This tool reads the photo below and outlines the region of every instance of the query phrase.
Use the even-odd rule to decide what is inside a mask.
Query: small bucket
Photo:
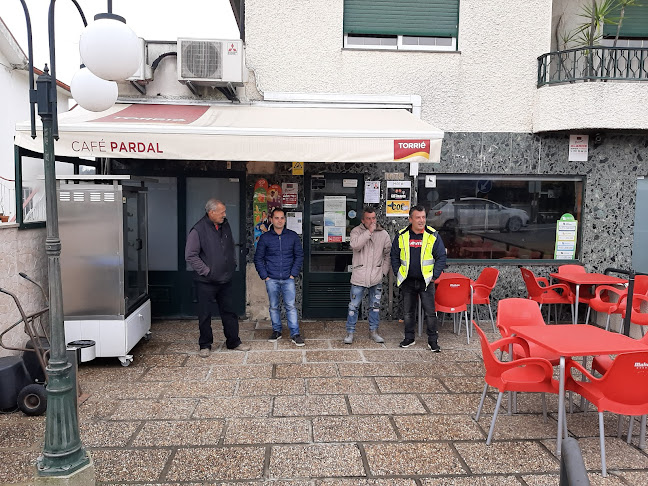
[[[77,361],[78,363],[90,361],[96,358],[96,342],[93,340],[77,340],[68,343],[67,346],[68,349],[75,349],[77,353]]]

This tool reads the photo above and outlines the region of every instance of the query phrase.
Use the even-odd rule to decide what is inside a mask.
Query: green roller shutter
[[[625,8],[624,16],[620,32],[620,37],[625,38],[648,38],[648,2],[643,1],[644,5],[638,6],[629,6]],[[605,24],[603,30],[604,36],[608,37],[612,37],[616,36],[617,29],[617,25]],[[620,17],[620,8],[617,8],[613,15],[614,20],[617,22]]]
[[[459,0],[344,0],[344,33],[354,34],[400,35],[419,36],[457,37],[459,10]]]

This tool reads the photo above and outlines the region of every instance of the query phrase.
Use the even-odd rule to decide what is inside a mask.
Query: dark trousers
[[[427,330],[428,342],[436,344],[438,336],[437,325],[437,320],[435,308],[435,287],[433,281],[426,289],[424,280],[408,278],[400,286],[401,292],[403,296],[404,314],[404,335],[405,339],[415,339],[415,326],[416,322],[418,297],[420,297],[424,313]]]
[[[198,313],[200,337],[199,338],[199,345],[200,349],[207,348],[211,349],[213,342],[213,336],[211,322],[213,304],[213,300],[215,299],[219,309],[226,341],[226,348],[231,349],[236,348],[241,342],[239,335],[239,322],[238,317],[233,308],[232,285],[232,281],[220,284],[214,283],[207,283],[195,281],[198,300]]]

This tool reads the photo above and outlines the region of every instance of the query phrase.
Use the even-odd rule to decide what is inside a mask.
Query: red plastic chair
[[[599,434],[601,453],[602,476],[607,477],[605,457],[605,437],[603,412],[608,411],[616,414],[634,416],[642,416],[648,414],[648,351],[619,354],[606,373],[601,378],[597,378],[577,362],[569,359],[566,377],[566,389],[577,393],[596,406],[599,413]],[[572,369],[578,370],[587,381],[581,381],[574,378],[571,373]]]
[[[473,284],[473,305],[487,305],[489,310],[493,331],[495,331],[495,324],[490,299],[490,295],[496,284],[499,274],[499,270],[491,267],[487,267],[483,269],[478,278]],[[475,316],[478,324],[479,322],[478,312]]]
[[[465,314],[467,339],[468,343],[470,338],[470,327],[468,323],[467,309],[470,302],[470,280],[466,277],[447,277],[439,280],[435,292],[435,308],[437,312],[442,312],[448,314],[453,314],[454,320],[454,329],[459,335],[461,330],[462,312],[464,316]],[[457,326],[456,314],[460,314]]]
[[[553,378],[553,367],[547,360],[540,358],[527,358],[506,362],[500,361],[495,354],[496,350],[508,351],[510,344],[521,346],[524,350],[528,351],[527,342],[517,337],[507,337],[490,344],[482,330],[474,321],[473,324],[479,335],[485,369],[485,385],[475,419],[479,419],[489,385],[498,389],[499,392],[486,443],[490,445],[492,439],[494,428],[504,392],[537,392],[558,394],[559,388],[559,382]],[[546,400],[543,394],[543,413],[546,418]]]
[[[606,313],[607,315],[606,325],[605,329],[609,331],[610,318],[612,314],[621,314],[622,309],[625,305],[625,300],[627,296],[627,289],[621,289],[611,286],[602,285],[597,287],[593,297],[589,302],[589,306],[597,312]],[[615,302],[610,301],[611,294],[615,294],[617,297],[617,301]]]
[[[521,273],[528,292],[528,298],[537,302],[541,308],[543,304],[569,304],[571,308],[574,301],[574,297],[570,290],[569,286],[565,284],[559,284],[549,285],[542,287],[539,285],[538,280],[532,272],[525,268],[520,268]],[[550,319],[550,312],[548,316],[548,322]],[[572,318],[573,316],[573,307],[572,309]],[[557,291],[562,290],[562,293]]]
[[[590,311],[589,302],[594,296],[591,286],[582,286],[581,284],[579,291],[579,303],[588,304],[588,306],[585,323],[589,323]],[[580,265],[570,264],[558,266],[558,274],[581,273],[586,273],[586,268]],[[572,293],[574,294],[574,300],[575,298],[575,284],[568,284]]]
[[[545,326],[547,325],[536,302],[528,299],[516,298],[501,299],[498,304],[497,321],[497,326],[503,337],[509,337],[512,333],[510,329],[511,326]],[[512,359],[519,359],[525,357],[536,357],[546,359],[554,366],[560,365],[560,356],[552,353],[544,348],[533,343],[528,343],[528,351],[515,343],[512,349]]]

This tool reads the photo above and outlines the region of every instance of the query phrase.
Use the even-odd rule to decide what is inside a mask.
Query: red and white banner
[[[430,140],[394,140],[394,161],[400,161],[407,160],[422,157],[426,160],[430,160],[430,147],[431,145]]]

